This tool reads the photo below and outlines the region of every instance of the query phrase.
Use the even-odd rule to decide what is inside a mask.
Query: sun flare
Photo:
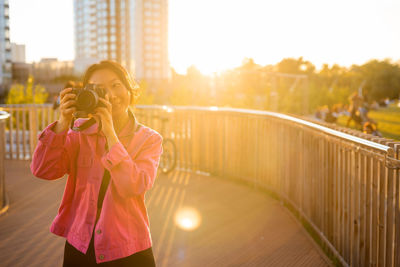
[[[196,229],[200,226],[201,222],[201,217],[199,213],[196,209],[188,207],[186,207],[177,211],[175,215],[175,224],[182,229],[188,231],[192,231]]]

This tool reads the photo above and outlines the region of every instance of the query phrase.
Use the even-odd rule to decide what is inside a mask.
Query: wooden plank
[[[378,262],[378,252],[379,246],[378,248],[379,236],[379,185],[378,166],[378,162],[375,160],[373,160],[372,167],[372,189],[373,187],[372,196],[372,227],[371,250],[371,261],[370,261],[372,266],[377,266]]]
[[[350,173],[351,167],[351,152],[347,150],[345,150],[345,175],[344,180],[345,178],[344,197],[345,198],[344,205],[345,212],[344,216],[345,238],[345,246],[344,255],[343,255],[346,262],[350,262],[351,260],[351,204],[350,206],[351,198],[351,181],[352,181]]]
[[[373,158],[369,156],[366,156],[366,218],[365,222],[366,228],[366,234],[365,255],[365,259],[364,261],[366,265],[371,265],[372,245],[371,243],[372,239],[372,234],[373,228],[372,223],[373,207],[372,203],[373,197],[373,179],[372,164]]]
[[[378,162],[379,170],[379,211],[378,216],[379,232],[379,239],[378,262],[379,266],[385,266],[386,262],[386,230],[387,202],[386,203],[387,196],[387,178],[385,174],[386,170],[383,162]]]
[[[46,126],[52,123],[52,118],[51,120],[52,114],[52,107],[48,106],[47,109],[47,119]]]
[[[26,108],[23,108],[22,111],[22,137],[23,159],[25,159],[27,155],[26,142],[26,118],[27,112]]]
[[[394,252],[395,255],[394,260],[394,266],[399,266],[400,264],[400,204],[400,177],[400,173],[398,169],[396,169],[395,172],[395,186],[394,184],[395,190],[395,215],[394,213],[395,220],[395,236],[394,245],[395,243]],[[400,160],[400,144],[395,144],[395,148],[394,150],[396,154],[396,158]]]
[[[19,159],[21,158],[20,151],[20,135],[21,131],[20,122],[20,111],[19,107],[16,111],[16,118],[15,116],[16,122],[16,132],[15,130],[16,136],[16,158]]]
[[[320,183],[320,189],[318,193],[318,197],[317,201],[320,200],[321,202],[320,210],[319,211],[321,223],[321,228],[322,232],[326,235],[327,229],[327,219],[328,219],[326,215],[327,209],[327,190],[326,186],[327,182],[327,154],[326,156],[327,150],[327,146],[326,140],[325,138],[321,138],[321,156],[320,160],[322,164],[320,165],[324,168],[320,168],[320,175],[318,179]]]
[[[353,178],[354,182],[353,183],[353,203],[352,201],[353,207],[352,211],[353,217],[351,222],[353,229],[353,247],[352,245],[353,253],[353,258],[354,266],[359,266],[359,259],[360,251],[359,253],[360,241],[360,205],[359,201],[360,197],[360,177],[359,173],[360,165],[359,161],[360,157],[359,156],[359,152],[353,151]]]
[[[39,112],[41,120],[39,121],[41,121],[40,125],[40,129],[41,131],[45,128],[46,124],[45,115],[45,110],[44,106],[41,106],[38,112]]]
[[[34,151],[36,147],[38,136],[38,129],[39,131],[38,125],[37,112],[35,108],[31,106],[30,108],[29,106],[29,122],[30,142],[30,153],[32,157]]]
[[[341,158],[340,147],[336,142],[335,144],[335,161],[334,159],[335,166],[334,170],[335,170],[334,176],[335,188],[335,211],[334,232],[335,239],[334,245],[339,253],[341,253],[341,198],[341,165],[342,167]]]
[[[328,197],[329,195],[328,207],[329,213],[328,211],[329,216],[328,225],[328,236],[331,243],[333,244],[335,243],[334,236],[334,227],[336,211],[335,206],[335,180],[335,175],[334,177],[335,171],[335,157],[334,153],[335,149],[335,145],[333,142],[329,142],[329,149],[328,166],[329,168],[328,173],[329,171],[328,180],[329,181],[328,188]]]
[[[395,170],[391,169],[385,168],[385,178],[387,182],[387,207],[386,220],[387,218],[386,225],[386,266],[394,266],[394,238],[395,228],[394,230],[395,222],[395,191],[396,184],[395,181]],[[386,144],[394,149],[394,143],[389,142]]]
[[[360,216],[359,223],[360,227],[360,231],[359,252],[360,250],[359,259],[359,266],[365,266],[366,242],[366,219],[367,221],[366,214],[366,205],[367,207],[366,198],[367,191],[366,188],[366,156],[362,153],[360,153],[360,159],[359,157],[360,166],[359,170],[360,184],[360,197],[359,201],[360,209]]]
[[[346,184],[345,186],[346,176],[345,177],[346,166],[345,153],[344,148],[340,148],[341,162],[341,167],[340,188],[340,234],[341,241],[340,244],[340,253],[344,258],[346,247],[345,249],[346,235],[345,228],[346,230],[345,223],[345,192]]]

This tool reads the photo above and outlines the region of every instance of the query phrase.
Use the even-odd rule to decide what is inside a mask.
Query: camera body
[[[83,88],[73,88],[72,91],[76,96],[75,101],[76,99],[76,105],[75,103],[76,111],[74,114],[74,118],[87,118],[89,114],[94,113],[94,110],[98,107],[106,107],[99,99],[100,97],[104,98],[107,92],[106,88],[95,84],[88,84]]]

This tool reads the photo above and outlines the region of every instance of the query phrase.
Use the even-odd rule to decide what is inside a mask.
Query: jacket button
[[[99,259],[102,260],[104,259],[104,255],[102,253],[100,256],[99,254]]]
[[[96,232],[97,234],[101,234],[102,232],[99,228]]]

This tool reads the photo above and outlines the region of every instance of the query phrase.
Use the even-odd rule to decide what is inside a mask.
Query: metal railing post
[[[5,157],[5,125],[6,121],[9,117],[9,113],[2,111],[0,111],[0,162],[0,215],[7,211],[8,207],[8,203],[6,195],[5,186],[5,163],[4,165]]]

